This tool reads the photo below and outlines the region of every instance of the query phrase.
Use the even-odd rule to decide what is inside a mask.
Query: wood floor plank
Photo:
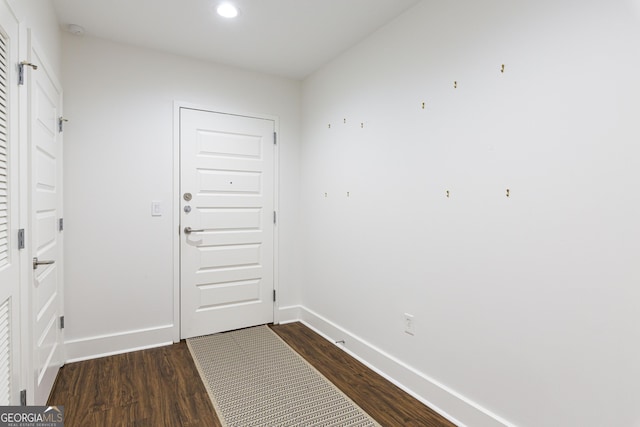
[[[111,427],[115,426],[140,427],[222,427],[184,341],[174,345],[68,364],[61,369],[48,402],[49,405],[65,405],[65,427]],[[341,350],[299,322],[271,327],[279,336],[383,426],[403,426],[452,427],[451,423]]]
[[[272,325],[271,328],[288,344],[372,417],[384,426],[416,426],[439,427],[456,427],[453,423],[444,418],[343,351],[299,322],[282,325]]]
[[[61,369],[48,403],[52,405],[65,405],[65,427],[93,427],[132,426],[221,427],[210,400],[184,341],[174,345],[68,364]]]

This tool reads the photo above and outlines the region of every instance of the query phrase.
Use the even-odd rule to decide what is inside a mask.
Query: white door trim
[[[20,390],[24,389],[23,374],[27,371],[22,356],[22,338],[23,334],[22,317],[23,298],[20,291],[28,284],[24,280],[26,273],[25,266],[26,258],[23,250],[19,250],[16,242],[19,228],[24,228],[26,211],[20,205],[25,198],[26,184],[22,179],[24,169],[20,152],[25,144],[22,143],[21,136],[25,135],[20,128],[20,93],[18,83],[16,64],[20,61],[21,28],[20,23],[7,0],[0,0],[0,37],[5,38],[6,60],[6,94],[7,108],[5,117],[7,126],[7,146],[8,152],[7,165],[9,189],[8,196],[8,216],[9,264],[2,267],[2,280],[8,280],[12,283],[3,283],[2,299],[0,303],[4,303],[5,296],[9,297],[9,314],[8,318],[9,334],[9,355],[8,359],[9,375],[8,405],[20,405]]]
[[[180,341],[180,238],[179,230],[180,226],[180,193],[180,108],[186,108],[212,112],[271,120],[274,122],[275,131],[278,136],[278,142],[275,147],[274,160],[274,210],[279,213],[279,147],[280,143],[279,120],[277,116],[236,110],[203,105],[180,101],[174,101],[173,134],[173,196],[171,205],[173,218],[173,241],[172,245],[173,259],[174,308],[173,313],[173,339],[176,343]],[[274,270],[273,285],[277,296],[279,288],[279,219],[274,226]],[[274,312],[273,317],[275,323],[279,323],[279,296],[273,307]]]
[[[21,373],[20,389],[31,389],[31,375],[33,364],[32,360],[33,354],[31,347],[31,338],[30,307],[31,303],[30,296],[31,285],[33,278],[33,271],[28,261],[32,251],[30,245],[28,249],[21,251],[20,266],[20,285],[21,291],[20,300],[20,323],[21,333],[20,348],[22,364]],[[20,143],[19,156],[19,185],[20,197],[19,216],[20,228],[29,230],[31,218],[30,203],[30,189],[31,183],[29,161],[29,152],[30,146],[28,139],[29,126],[28,111],[29,96],[26,84],[18,87],[19,117],[19,139]],[[25,22],[20,22],[18,40],[18,61],[28,58],[27,28]],[[27,397],[27,403],[33,402],[33,389]]]

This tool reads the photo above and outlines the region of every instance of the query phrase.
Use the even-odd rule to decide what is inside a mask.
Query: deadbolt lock
[[[187,192],[188,193],[184,193],[183,197],[186,202],[187,200],[187,202],[192,200],[192,194]]]

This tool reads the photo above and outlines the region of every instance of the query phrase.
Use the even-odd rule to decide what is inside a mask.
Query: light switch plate
[[[162,209],[161,202],[159,201],[152,201],[151,206],[151,215],[154,216],[162,216]]]

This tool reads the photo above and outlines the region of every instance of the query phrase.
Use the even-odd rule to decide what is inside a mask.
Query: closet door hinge
[[[274,140],[274,145],[277,145],[277,134],[275,131],[273,134],[274,139],[273,142]]]
[[[18,232],[18,249],[24,249],[25,247],[25,230],[23,229],[19,229]]]
[[[276,290],[273,290],[273,302],[277,301],[276,300]]]
[[[59,218],[59,223],[58,225],[59,231],[63,231],[64,229],[64,222],[63,218]]]
[[[65,325],[65,321],[64,316],[60,316],[60,329],[64,329]]]
[[[24,67],[27,66],[32,67],[33,70],[37,70],[38,66],[27,61],[23,61],[18,64],[18,84],[20,85],[24,85],[25,73]]]
[[[27,390],[25,389],[20,391],[20,406],[27,406]]]
[[[274,211],[273,214],[273,223],[276,224],[276,211]]]

